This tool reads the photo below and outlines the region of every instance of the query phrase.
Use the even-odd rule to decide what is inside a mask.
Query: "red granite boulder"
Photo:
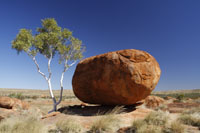
[[[93,104],[114,105],[130,105],[135,103],[146,98],[156,86],[159,80],[161,72],[159,65],[153,56],[152,56],[146,52],[138,50],[132,49],[123,50],[112,52],[107,53],[91,57],[83,60],[77,65],[73,78],[72,83],[74,92],[77,97],[84,102]]]

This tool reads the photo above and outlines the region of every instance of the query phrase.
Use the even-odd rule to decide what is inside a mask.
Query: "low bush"
[[[181,124],[177,122],[171,122],[173,123],[169,125],[168,119],[168,114],[166,112],[158,111],[157,112],[153,112],[148,115],[144,120],[137,120],[133,122],[131,127],[130,130],[131,133],[184,133],[184,126]]]
[[[161,128],[158,126],[151,124],[147,124],[146,121],[142,120],[135,120],[132,124],[131,128],[130,129],[131,133],[161,133]]]
[[[152,95],[158,96],[164,98],[168,96],[175,98],[178,98],[180,100],[186,99],[187,98],[196,99],[200,97],[200,93],[198,92],[193,92],[195,93],[191,92],[184,93],[180,93],[176,92],[178,93],[171,93],[161,94],[153,93]]]
[[[22,95],[22,93],[12,93],[8,95],[8,97],[15,98],[22,100],[25,99],[25,96]]]
[[[179,120],[180,121],[184,124],[189,125],[196,126],[200,128],[200,119],[199,114],[195,114],[197,113],[193,114],[184,114],[180,115]]]
[[[162,131],[164,133],[184,133],[185,132],[185,128],[180,122],[176,121],[172,122],[169,126],[165,126]]]
[[[104,116],[103,116],[94,122],[91,127],[89,132],[87,133],[114,133],[116,129],[119,125],[119,119],[113,115],[106,115]]]
[[[0,132],[3,133],[47,133],[47,130],[43,123],[39,119],[34,116],[21,116],[15,117],[17,116],[13,116],[11,117],[1,121],[0,124]]]
[[[115,108],[106,114],[102,116],[100,116],[98,117],[100,118],[95,121],[94,122],[91,127],[89,131],[87,132],[90,133],[112,133],[116,132],[116,131],[119,127],[120,123],[120,119],[115,115],[123,111],[123,107],[115,107]]]
[[[152,112],[143,120],[146,122],[146,123],[150,125],[150,124],[153,125],[160,126],[164,126],[167,122],[168,114],[165,112],[158,110],[160,111]]]
[[[200,108],[194,108],[189,110],[188,110],[184,112],[179,116],[178,120],[184,124],[195,126],[199,127],[200,130]]]
[[[52,132],[57,133],[81,133],[82,131],[82,127],[79,125],[81,124],[79,124],[72,119],[67,119],[69,120],[62,120],[57,122],[56,124],[56,128],[53,132],[53,130],[49,132],[54,133]]]

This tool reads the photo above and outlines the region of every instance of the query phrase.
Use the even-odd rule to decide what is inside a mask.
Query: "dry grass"
[[[83,130],[80,124],[78,124],[75,120],[71,119],[66,119],[68,120],[61,120],[56,123],[56,130],[55,128],[54,132],[59,133],[81,133]]]
[[[151,112],[144,120],[147,124],[152,125],[150,124],[158,126],[163,126],[167,124],[168,114],[169,116],[169,114],[165,112],[158,110],[160,111],[155,112]]]
[[[21,115],[17,116],[13,116],[1,121],[0,124],[0,132],[3,133],[46,133],[48,132],[46,127],[41,121],[39,116],[41,115],[34,113],[36,112],[32,112],[26,111],[28,112],[23,112]]]
[[[156,111],[158,112],[153,112],[148,115],[144,120],[135,120],[132,124],[131,129],[130,127],[130,132],[135,133],[184,133],[185,129],[183,125],[175,121],[170,124],[169,125],[168,117],[168,113],[160,111]]]
[[[89,131],[87,132],[90,133],[112,133],[116,132],[120,125],[120,121],[119,117],[118,117],[115,115],[123,111],[123,107],[122,106],[120,107],[116,107],[112,110],[106,114],[102,116],[100,116],[98,117],[100,118],[95,121],[94,122],[91,127]]]
[[[0,88],[0,92],[1,92],[0,96],[8,96],[17,98],[21,99],[19,98],[28,99],[33,99],[42,98],[49,99],[51,98],[49,92],[49,90],[44,90],[28,89],[10,89]],[[72,90],[66,89],[64,90],[63,91],[63,99],[69,99],[76,98]],[[60,90],[55,90],[53,91],[56,98],[59,97],[60,93]]]
[[[173,121],[171,124],[163,128],[163,133],[184,133],[185,131],[185,127],[178,121]]]
[[[159,126],[155,126],[150,124],[148,124],[143,120],[135,120],[132,124],[130,131],[133,133],[161,133],[161,128]]]
[[[172,123],[168,121],[168,114],[158,110],[165,110],[167,107],[166,105],[162,105],[155,109],[159,111],[151,112],[144,120],[138,120],[134,121],[130,129],[130,132],[143,133],[182,133],[185,131],[185,127],[181,123],[189,125],[196,126],[200,128],[200,109],[191,109],[181,114],[178,121]],[[46,133],[44,132],[58,133],[67,132],[72,133],[85,132],[86,129],[80,126],[75,120],[67,119],[59,121],[52,126],[57,128],[54,130],[48,131],[45,125],[38,118],[37,113],[33,112],[34,113],[28,114],[31,112],[26,112],[18,117],[14,116],[0,122],[0,133],[26,133],[24,132],[31,133]],[[0,96],[8,96],[23,99],[31,104],[32,107],[36,107],[40,109],[40,111],[46,113],[52,109],[52,101],[49,96],[49,90],[38,90],[4,89],[0,89]],[[117,131],[121,124],[120,119],[120,115],[115,115],[123,111],[123,107],[117,107],[105,114],[106,115],[100,114],[95,118],[94,123],[92,123],[88,133],[113,133]],[[153,94],[157,95],[168,96],[175,96],[175,97],[179,96],[181,99],[188,96],[194,98],[200,94],[200,90],[185,90],[183,91],[154,92]],[[72,105],[81,103],[75,96],[72,90],[64,90],[63,99],[62,103],[60,104],[58,108],[61,106]],[[57,90],[54,92],[56,97],[58,97],[61,91]],[[194,99],[198,102],[200,99]]]
[[[179,118],[179,121],[187,125],[190,125],[198,127],[200,130],[200,108],[193,108],[195,109],[188,110],[182,113]]]

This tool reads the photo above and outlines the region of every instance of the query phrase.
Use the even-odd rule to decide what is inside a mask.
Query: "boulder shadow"
[[[65,114],[72,115],[86,116],[90,116],[105,115],[105,114],[114,112],[117,114],[126,113],[132,112],[132,111],[136,110],[136,107],[141,104],[133,104],[135,105],[119,106],[103,105],[91,105],[85,106],[79,105],[67,106],[59,108],[58,111]],[[117,111],[115,112],[115,110],[119,110]]]

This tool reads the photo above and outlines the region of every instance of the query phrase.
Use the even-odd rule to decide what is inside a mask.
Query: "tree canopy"
[[[63,61],[70,60],[70,61],[75,60],[81,59],[83,57],[82,53],[83,53],[82,41],[81,41],[73,36],[71,30],[67,29],[66,28],[62,29],[53,18],[50,18],[42,20],[42,27],[36,29],[37,33],[33,35],[31,30],[25,29],[21,29],[18,34],[14,41],[12,43],[12,48],[16,49],[18,53],[22,52],[22,51],[26,52],[29,56],[35,56],[39,53],[43,55],[47,58],[49,58],[54,57],[56,53],[57,54],[59,55],[59,63],[62,63]]]

